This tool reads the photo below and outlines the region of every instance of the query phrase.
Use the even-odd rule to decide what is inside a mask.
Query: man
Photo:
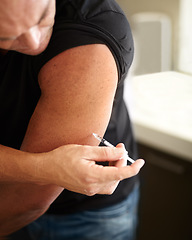
[[[121,52],[117,52],[119,42],[115,43],[108,32],[103,34],[104,28],[100,31],[98,22],[94,23],[85,19],[97,20],[98,9],[102,13],[109,9],[111,14],[117,10],[118,15],[127,24],[123,15],[116,3],[112,1],[57,1],[57,11],[54,25],[55,5],[55,0],[28,1],[24,0],[1,0],[0,5],[0,48],[3,49],[1,56],[1,107],[2,111],[1,124],[1,174],[2,186],[0,190],[2,197],[0,207],[0,232],[2,236],[10,233],[20,228],[34,220],[43,214],[62,191],[66,189],[48,211],[49,216],[60,213],[66,215],[66,209],[62,209],[64,205],[68,208],[68,202],[75,201],[70,210],[76,211],[97,208],[115,204],[122,201],[133,189],[137,179],[131,179],[127,186],[131,186],[122,194],[116,193],[111,199],[106,196],[88,198],[85,195],[110,194],[114,192],[120,180],[131,177],[137,173],[144,163],[140,159],[130,166],[125,166],[124,150],[122,144],[115,149],[98,148],[78,145],[98,145],[97,140],[93,138],[92,133],[96,132],[103,136],[105,132],[115,145],[118,140],[123,141],[122,134],[116,140],[112,130],[106,131],[107,126],[113,109],[112,117],[108,129],[114,125],[114,119],[125,117],[121,126],[123,131],[128,131],[125,135],[129,134],[128,149],[134,156],[134,150],[131,130],[127,128],[128,120],[123,102],[113,107],[113,102],[114,98],[121,101],[118,95],[122,90],[120,86],[132,61],[132,38],[128,39],[130,56],[125,63]],[[95,163],[95,161],[107,161],[113,161],[110,167],[104,167]],[[74,192],[84,194],[73,197]],[[21,239],[29,239],[27,234]],[[120,90],[116,93],[117,84]],[[122,187],[117,189],[122,193]],[[34,234],[37,230],[31,230]],[[82,18],[87,14],[86,18]]]

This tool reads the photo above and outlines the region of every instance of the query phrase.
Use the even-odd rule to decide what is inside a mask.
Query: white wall
[[[131,19],[132,15],[133,15],[140,12],[159,12],[164,14],[170,17],[171,22],[172,26],[172,50],[171,48],[172,56],[172,64],[171,69],[177,71],[178,69],[178,64],[179,44],[179,34],[178,36],[179,25],[180,1],[184,1],[182,0],[116,0],[122,8],[126,14],[129,20],[131,25],[133,24]],[[191,1],[192,3],[192,0],[187,0]]]

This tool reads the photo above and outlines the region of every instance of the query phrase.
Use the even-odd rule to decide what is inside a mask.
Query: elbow
[[[6,237],[13,233],[17,231],[34,221],[40,217],[45,213],[48,208],[48,206],[47,205],[43,205],[37,202],[29,205],[27,204],[26,203],[24,207],[19,209],[14,209],[14,211],[8,212],[3,213],[1,217],[0,215],[0,239],[7,239]]]
[[[53,202],[59,195],[62,192],[63,188],[58,187],[50,185],[50,186],[43,187],[37,191],[35,192],[34,193],[32,197],[32,194],[29,201],[26,201],[26,209],[28,209],[30,211],[45,212],[50,206]]]
[[[1,201],[0,208],[0,236],[6,236],[20,229],[25,226],[34,221],[45,213],[51,204],[56,198],[59,194],[61,189],[58,189],[58,187],[48,186],[44,186],[38,187],[31,184],[29,189],[29,187],[21,188],[20,185],[18,189],[19,194],[15,195],[14,193],[10,199],[10,190],[6,200]],[[14,203],[12,202],[14,198]],[[14,191],[15,193],[15,188]]]
[[[46,201],[47,202],[40,200],[36,201],[34,201],[29,203],[25,205],[25,209],[22,211],[24,212],[28,213],[26,212],[33,213],[35,217],[36,214],[38,218],[39,217],[45,213],[48,209],[51,203],[50,204]]]
[[[41,199],[36,199],[32,201],[26,202],[24,207],[22,211],[25,212],[27,212],[32,213],[32,212],[37,215],[37,217],[41,216],[44,212],[45,213],[51,204],[52,202],[48,200],[50,199],[45,199],[39,198]]]

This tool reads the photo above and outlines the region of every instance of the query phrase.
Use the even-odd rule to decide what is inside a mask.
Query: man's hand
[[[43,173],[41,171],[41,177],[40,182],[47,184],[55,184],[65,188],[72,191],[84,194],[91,196],[95,194],[112,194],[115,190],[119,182],[120,181],[126,178],[129,178],[137,174],[144,163],[143,159],[138,160],[130,166],[126,166],[126,158],[125,149],[123,144],[119,144],[116,148],[102,147],[96,147],[76,145],[68,145],[60,147],[44,155],[43,164],[46,170],[46,174],[42,175]],[[108,161],[110,166],[105,166],[99,165],[95,162],[101,162]]]

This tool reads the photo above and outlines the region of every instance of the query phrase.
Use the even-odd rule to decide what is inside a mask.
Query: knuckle
[[[96,194],[97,192],[96,186],[95,185],[94,187],[95,183],[94,179],[93,179],[88,175],[84,177],[83,182],[84,187],[85,185],[85,189],[84,191],[87,196],[92,196]]]
[[[110,153],[112,149],[112,148],[103,147],[102,150],[103,148],[103,154],[105,159],[108,160],[110,155]]]
[[[93,187],[90,186],[86,188],[85,193],[87,196],[92,196],[96,194],[97,193]]]
[[[79,146],[80,149],[78,150],[80,150],[82,155],[85,156],[86,156],[89,148],[89,147],[85,145],[82,147],[83,146]]]
[[[94,183],[94,179],[93,181],[92,177],[89,176],[89,174],[85,174],[87,175],[83,177],[83,183],[88,186],[93,183]]]
[[[88,192],[87,195],[87,196],[91,196],[90,197],[95,195],[97,193],[92,192]]]

